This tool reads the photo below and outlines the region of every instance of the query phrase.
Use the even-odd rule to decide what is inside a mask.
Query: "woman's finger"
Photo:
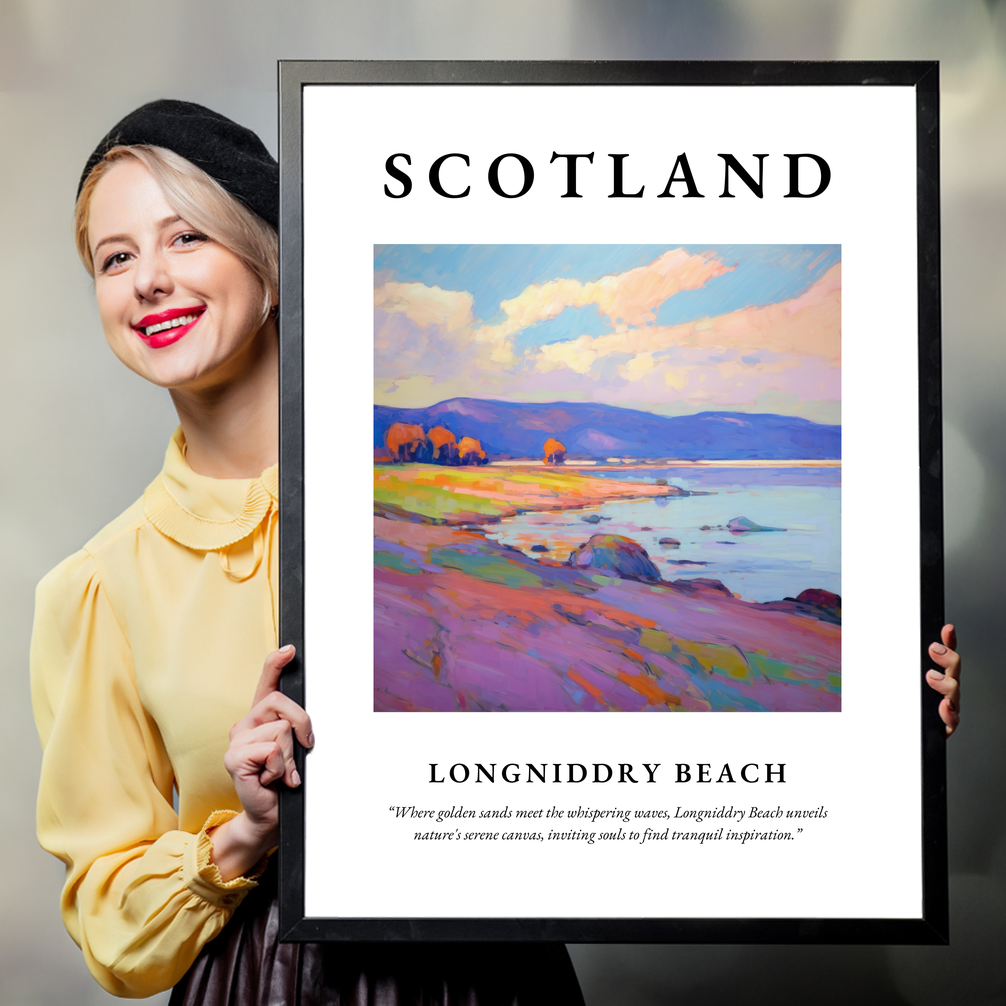
[[[927,671],[927,682],[933,689],[950,700],[951,704],[956,711],[960,685],[956,679],[949,675],[934,669]]]
[[[248,728],[279,719],[289,722],[294,729],[301,744],[306,747],[312,747],[314,743],[311,720],[305,710],[291,698],[278,691],[274,691],[265,696],[249,713],[241,722],[242,726]]]
[[[960,717],[959,701],[960,687],[957,679],[934,669],[927,671],[926,679],[929,686],[939,693],[944,696],[938,707],[939,714],[946,727],[946,733],[949,737],[959,725]]]
[[[263,763],[261,772],[259,774],[259,781],[262,786],[267,786],[283,777],[286,764],[280,743],[274,742],[269,747],[269,751]]]
[[[278,719],[260,724],[240,734],[232,741],[236,747],[248,746],[271,742],[278,744],[282,755],[284,768],[282,774],[285,783],[293,789],[300,785],[300,777],[295,764],[292,736],[292,728],[286,719]]]
[[[259,785],[266,786],[284,775],[285,762],[280,744],[274,740],[262,740],[232,747],[225,754],[224,761],[225,767],[232,777],[246,781],[257,780]]]
[[[259,682],[252,703],[253,708],[267,695],[277,689],[279,680],[283,669],[293,658],[296,652],[294,645],[287,645],[270,653],[265,660]]]
[[[943,625],[941,632],[941,637],[942,643],[950,649],[956,651],[958,648],[956,631],[955,626],[951,624]]]
[[[932,643],[929,648],[929,656],[946,674],[955,679],[959,678],[961,659],[957,652],[940,643]]]
[[[959,724],[960,720],[959,712],[950,704],[950,700],[946,698],[941,701],[939,708],[939,714],[945,725],[946,737],[951,736]]]

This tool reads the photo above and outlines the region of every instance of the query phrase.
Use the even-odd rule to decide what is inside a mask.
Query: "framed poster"
[[[939,335],[938,77],[936,64],[281,63],[282,638],[299,646],[285,689],[310,711],[319,743],[300,763],[304,789],[282,794],[281,921],[288,939],[834,942],[945,942],[947,934],[943,727],[923,675],[942,621]]]

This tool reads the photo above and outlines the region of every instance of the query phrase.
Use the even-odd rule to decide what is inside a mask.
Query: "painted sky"
[[[841,261],[840,246],[677,246],[601,245],[405,246],[375,246],[375,401],[385,406],[424,407],[458,396],[524,401],[594,401],[671,416],[713,409],[795,415],[824,423],[840,423]]]

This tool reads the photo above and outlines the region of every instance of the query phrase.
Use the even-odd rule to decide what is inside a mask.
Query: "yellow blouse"
[[[173,986],[183,976],[204,944],[217,935],[255,881],[241,877],[226,883],[209,859],[211,845],[205,831],[237,814],[241,807],[223,762],[230,727],[248,712],[265,655],[276,646],[278,586],[278,470],[274,465],[255,480],[218,480],[194,474],[184,459],[184,440],[179,429],[170,441],[163,469],[138,502],[45,577],[38,586],[31,654],[32,695],[36,722],[44,750],[37,814],[39,842],[67,865],[61,903],[65,926],[83,951],[89,969],[103,988],[119,996],[145,997]]]

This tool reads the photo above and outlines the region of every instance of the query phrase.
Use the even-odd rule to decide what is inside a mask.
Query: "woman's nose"
[[[134,287],[137,299],[141,301],[155,301],[173,292],[173,282],[170,275],[169,265],[164,255],[158,249],[139,256],[134,272]]]

